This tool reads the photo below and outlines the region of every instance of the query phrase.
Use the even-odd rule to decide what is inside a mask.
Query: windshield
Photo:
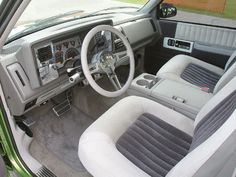
[[[93,16],[106,13],[121,12],[134,12],[142,8],[144,4],[146,4],[148,0],[59,0],[32,0],[20,18],[10,34],[8,39],[14,38],[25,35],[35,31],[70,20],[71,20],[83,17],[84,18],[89,16]]]

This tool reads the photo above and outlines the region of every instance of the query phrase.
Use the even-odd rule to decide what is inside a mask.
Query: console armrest
[[[192,107],[193,109],[200,110],[205,104],[213,95],[212,93],[208,93],[201,90],[202,89],[195,88],[185,84],[170,80],[163,80],[162,82],[155,87],[152,91],[151,95],[155,97],[163,97],[169,100],[171,100],[171,102],[178,102],[185,105]]]
[[[191,118],[191,119],[195,119],[196,115],[200,110],[213,96],[213,94],[205,92],[200,89],[181,83],[172,80],[166,79],[161,79],[156,76],[145,73],[141,74],[141,75],[134,79],[128,91],[129,95],[135,95],[145,97],[153,100],[179,112]]]

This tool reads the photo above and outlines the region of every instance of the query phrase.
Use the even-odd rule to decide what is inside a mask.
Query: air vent
[[[115,50],[119,50],[124,48],[124,45],[121,39],[115,39],[114,43],[115,47]]]
[[[48,44],[47,46],[37,49],[37,55],[38,59],[40,62],[41,63],[45,62],[51,59],[52,59],[53,55],[52,51],[52,47],[51,44]]]

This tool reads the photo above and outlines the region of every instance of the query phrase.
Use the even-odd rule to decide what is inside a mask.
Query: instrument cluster
[[[86,33],[79,35],[75,35],[55,40],[53,40],[45,45],[41,45],[34,49],[40,79],[42,86],[56,79],[60,76],[59,72],[60,68],[69,67],[81,66],[81,52],[82,40]],[[90,63],[92,56],[101,51],[104,50],[112,51],[112,36],[110,32],[104,31],[105,32],[100,32],[96,34],[90,44],[88,58],[88,63]]]
[[[55,64],[58,69],[63,67],[67,61],[74,60],[80,60],[81,44],[82,46],[81,40],[79,36],[76,36],[65,40],[53,43],[53,47],[55,58]]]

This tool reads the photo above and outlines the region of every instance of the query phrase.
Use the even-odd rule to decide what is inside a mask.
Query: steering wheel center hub
[[[108,74],[112,73],[115,69],[116,58],[115,57],[112,52],[108,51],[103,51],[100,53],[99,60],[99,65],[103,71],[107,73]]]

